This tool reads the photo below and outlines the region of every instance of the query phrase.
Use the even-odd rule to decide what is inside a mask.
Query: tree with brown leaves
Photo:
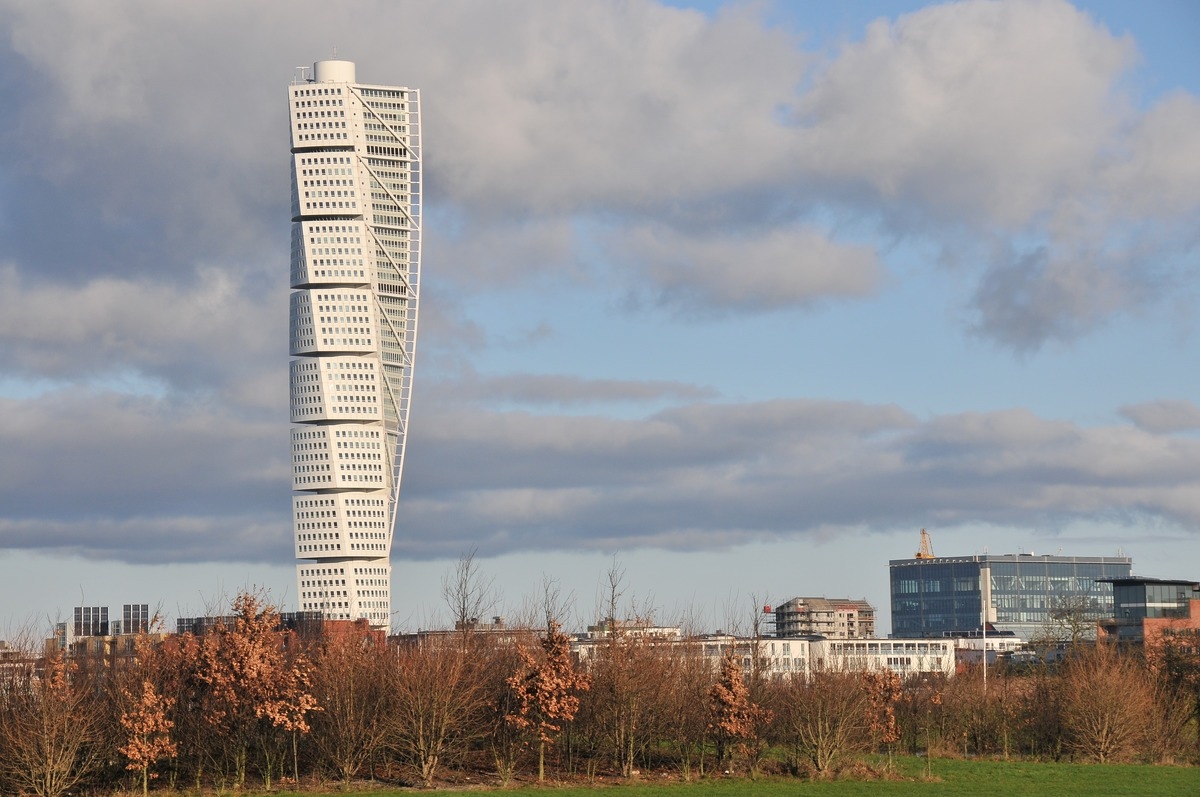
[[[771,712],[751,702],[750,690],[744,678],[742,665],[735,648],[731,645],[722,657],[720,673],[716,681],[709,690],[709,730],[715,742],[718,768],[730,757],[735,745],[745,747],[759,740],[761,727],[771,719]]]
[[[259,750],[265,785],[269,788],[273,774],[282,769],[283,745],[282,733],[306,734],[309,730],[307,715],[319,708],[310,691],[311,668],[304,654],[287,655],[285,633],[279,629],[278,614],[275,608],[251,593],[241,593],[234,600],[235,621],[232,626],[220,624],[199,641],[197,677],[207,688],[206,719],[228,744],[227,760],[232,763],[235,785],[244,786],[249,753],[255,748]]]
[[[175,699],[161,695],[150,680],[144,678],[140,692],[135,693],[127,689],[121,691],[126,707],[120,718],[120,724],[126,735],[124,744],[117,748],[119,752],[128,759],[127,770],[140,771],[143,794],[148,794],[148,781],[158,775],[149,769],[162,758],[176,755],[177,747],[170,734],[174,724],[168,716]]]
[[[893,745],[900,740],[900,732],[895,709],[903,694],[902,684],[899,675],[891,670],[880,670],[861,673],[861,681],[869,701],[868,726],[875,744],[886,746],[889,752],[889,761]]]
[[[513,726],[526,731],[536,740],[538,748],[538,781],[544,781],[546,746],[552,745],[564,722],[569,722],[575,715],[579,707],[578,693],[590,687],[589,679],[577,670],[571,655],[569,641],[556,620],[549,620],[545,636],[541,641],[541,654],[540,661],[527,647],[521,646],[517,649],[521,660],[521,668],[509,677],[508,684],[515,694],[517,704],[515,712],[507,715],[506,721]]]
[[[211,696],[208,684],[199,676],[201,639],[189,633],[168,636],[147,659],[146,672],[157,683],[160,693],[171,699],[172,707],[167,713],[173,723],[172,736],[177,743],[179,752],[173,763],[174,768],[170,775],[172,782],[177,777],[190,775],[197,790],[201,787],[205,774],[211,770],[223,769],[224,739],[220,731],[209,719],[208,709]]]

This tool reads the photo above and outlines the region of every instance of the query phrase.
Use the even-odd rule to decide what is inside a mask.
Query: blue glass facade
[[[1129,577],[1132,561],[1127,557],[1086,557],[1019,555],[952,557],[890,561],[892,636],[904,638],[932,637],[980,630],[985,599],[992,605],[994,625],[1001,631],[1011,631],[1028,640],[1047,624],[1052,610],[1070,604],[1084,603],[1099,617],[1113,614],[1113,585],[1099,579]]]

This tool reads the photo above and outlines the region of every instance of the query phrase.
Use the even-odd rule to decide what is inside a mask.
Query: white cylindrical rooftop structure
[[[315,62],[313,66],[313,82],[332,82],[355,83],[355,62],[340,60],[324,60]]]

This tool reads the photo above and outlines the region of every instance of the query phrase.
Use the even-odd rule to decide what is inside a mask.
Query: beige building
[[[774,608],[775,626],[775,637],[787,638],[817,635],[830,639],[870,639],[875,637],[875,609],[868,601],[846,598],[796,597]]]

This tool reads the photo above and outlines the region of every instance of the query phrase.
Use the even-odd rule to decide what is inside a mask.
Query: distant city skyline
[[[1200,556],[1200,340],[1196,332],[1200,211],[1200,10],[1192,2],[869,2],[830,6],[704,2],[297,3],[0,2],[6,36],[0,40],[0,132],[7,156],[0,165],[0,630],[69,617],[72,607],[147,600],[174,616],[194,616],[244,587],[264,586],[285,609],[296,609],[288,422],[289,164],[282,92],[297,66],[337,54],[367,78],[422,88],[425,303],[399,526],[391,548],[391,622],[408,630],[445,621],[439,587],[460,553],[473,551],[504,597],[496,612],[514,616],[554,578],[588,624],[613,556],[626,570],[627,600],[657,609],[662,619],[695,612],[713,629],[747,616],[754,604],[811,594],[869,599],[888,629],[888,560],[911,557],[924,526],[938,555],[1036,553],[1133,557],[1133,574],[1194,580]]]

